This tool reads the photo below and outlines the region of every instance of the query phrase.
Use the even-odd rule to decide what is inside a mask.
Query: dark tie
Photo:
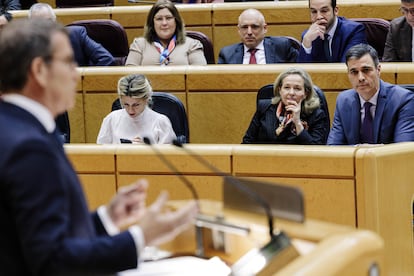
[[[251,49],[247,50],[250,52],[250,57],[249,64],[257,64],[256,59],[255,53],[257,52],[257,49],[253,48],[255,49]]]
[[[330,38],[329,34],[324,34],[324,50],[327,61],[332,61],[332,57],[329,44],[329,38]]]
[[[372,115],[370,109],[372,105],[373,104],[369,102],[365,102],[364,105],[365,114],[361,127],[360,139],[360,143],[367,143],[372,144],[374,143],[373,132],[373,120]]]

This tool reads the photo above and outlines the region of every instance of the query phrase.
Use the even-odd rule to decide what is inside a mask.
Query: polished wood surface
[[[170,92],[177,96],[183,103],[186,109],[190,128],[190,143],[240,143],[254,113],[256,108],[256,97],[258,89],[266,84],[273,83],[277,75],[284,70],[292,66],[299,66],[308,71],[314,82],[325,92],[331,117],[333,118],[337,94],[350,87],[345,65],[338,63],[331,64],[303,64],[233,65],[186,66],[164,67],[153,66],[137,67],[87,67],[79,68],[81,79],[76,106],[69,114],[71,122],[71,141],[75,143],[95,143],[102,120],[111,110],[112,103],[117,97],[116,90],[118,79],[123,76],[134,73],[140,73],[146,75],[151,82],[154,91]],[[410,83],[409,76],[414,68],[412,64],[390,63],[383,63],[380,77],[385,81],[392,83]]]
[[[369,147],[359,149],[356,156],[356,166],[358,169],[356,173],[357,189],[358,226],[362,228],[374,231],[381,235],[385,241],[385,250],[388,252],[400,252],[397,254],[389,254],[385,261],[385,265],[388,275],[408,275],[413,274],[414,270],[413,255],[413,211],[414,187],[413,183],[414,173],[413,167],[414,153],[414,143],[402,143],[390,146],[378,147],[373,148]]]
[[[414,194],[412,161],[414,157],[414,143],[402,143],[400,144],[365,146],[338,146],[230,145],[214,145],[190,144],[186,145],[190,150],[202,156],[221,170],[235,176],[257,179],[272,183],[281,183],[301,188],[304,194],[306,218],[310,220],[320,220],[344,226],[370,230],[379,234],[385,243],[384,275],[411,275],[414,271],[412,208]],[[152,202],[161,190],[168,190],[172,200],[189,200],[193,196],[178,177],[156,157],[156,152],[144,145],[111,145],[101,146],[95,145],[73,144],[64,146],[84,185],[90,207],[94,208],[101,204],[105,204],[111,193],[121,186],[141,178],[146,178],[151,181],[147,202]],[[202,166],[180,149],[170,145],[157,145],[157,147],[198,190],[200,198],[222,201],[222,178]],[[295,227],[295,223],[288,223],[296,235],[312,240],[317,237],[305,233],[302,227]]]
[[[280,1],[276,2],[264,1],[260,2],[216,3],[191,5],[178,3],[177,7],[184,20],[187,29],[204,32],[212,40],[216,57],[223,46],[239,42],[240,38],[237,32],[238,17],[243,10],[249,8],[259,9],[265,16],[268,27],[267,35],[283,35],[295,37],[300,40],[302,32],[310,26],[310,15],[308,7],[308,1]],[[142,36],[147,14],[152,5],[128,4],[127,0],[115,0],[115,7],[70,8],[56,9],[57,19],[65,25],[75,20],[107,18],[119,21],[125,27],[130,43],[135,37]],[[356,18],[375,17],[390,20],[401,15],[399,11],[400,4],[398,1],[384,0],[357,1],[353,0],[338,1],[339,15],[349,18]],[[15,18],[27,16],[27,11],[13,11]]]

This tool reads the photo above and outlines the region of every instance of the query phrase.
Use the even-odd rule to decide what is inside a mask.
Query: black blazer
[[[243,144],[318,144],[325,145],[329,130],[326,126],[326,122],[327,118],[324,111],[320,108],[316,109],[309,115],[302,113],[300,118],[308,123],[308,130],[305,129],[297,136],[291,132],[290,127],[286,127],[284,131],[278,136],[276,135],[275,131],[280,124],[279,120],[276,116],[276,111],[277,105],[271,104],[271,99],[265,99],[263,100],[259,100],[257,110],[254,115],[248,129],[245,134],[242,141]]]

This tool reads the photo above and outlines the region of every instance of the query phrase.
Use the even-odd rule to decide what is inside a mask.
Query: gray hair
[[[28,12],[28,18],[31,19],[36,18],[40,18],[49,19],[53,21],[56,21],[56,17],[55,13],[50,5],[46,3],[36,3],[31,6]]]
[[[39,57],[48,62],[52,59],[54,49],[51,40],[53,35],[60,32],[67,35],[67,32],[63,26],[50,20],[40,19],[15,19],[5,26],[0,33],[0,90],[4,93],[13,90],[20,90],[26,85],[31,65],[34,59]]]

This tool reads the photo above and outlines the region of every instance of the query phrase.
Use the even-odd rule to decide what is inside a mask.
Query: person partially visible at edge
[[[21,9],[21,5],[19,0],[0,0],[0,29],[10,21],[12,20],[12,14],[8,11],[15,10],[19,10]]]
[[[65,26],[69,31],[69,35],[71,44],[74,51],[75,59],[79,67],[80,66],[108,66],[115,65],[115,60],[111,53],[100,44],[95,41],[88,35],[85,27],[81,26]],[[49,4],[45,3],[35,3],[29,10],[28,15],[29,19],[38,18],[51,19],[49,20],[56,21],[56,16],[52,8]]]
[[[352,86],[352,89],[341,92],[337,98],[334,118],[328,140],[328,145],[382,144],[394,143],[408,141],[414,141],[414,93],[397,85],[394,85],[383,81],[380,77],[381,67],[376,50],[371,46],[367,44],[358,44],[349,49],[346,55],[346,62],[349,80]],[[370,116],[372,121],[372,126],[368,133],[362,126],[366,116]],[[368,105],[367,109],[364,108]]]
[[[258,144],[325,144],[329,130],[327,126],[327,118],[324,111],[320,107],[320,101],[318,96],[314,90],[311,78],[307,72],[301,68],[286,68],[276,79],[274,85],[274,97],[271,99],[263,99],[258,101],[257,109],[243,138],[242,143],[247,144],[253,143]]]
[[[401,5],[400,10],[403,16],[396,18],[392,20],[390,26],[387,36],[382,61],[389,62],[414,62],[414,45],[413,41],[414,23],[414,0],[401,0]]]
[[[145,76],[140,74],[133,74],[121,78],[118,83],[118,94],[122,109],[112,111],[103,120],[97,139],[97,144],[118,144],[124,141],[130,141],[135,144],[140,144],[144,143],[144,137],[148,138],[152,143],[159,144],[171,144],[176,137],[170,121],[168,117],[153,110],[149,106],[152,94],[152,88],[149,82]]]
[[[267,30],[267,25],[264,17],[262,13],[255,9],[246,9],[240,15],[238,21],[238,32],[241,38],[241,42],[224,47],[220,50],[218,62],[220,64],[249,64],[251,59],[252,50],[254,50],[255,59],[257,64],[285,63],[290,62],[295,62],[298,54],[298,51],[292,45],[291,41],[286,37],[270,36],[266,36]]]
[[[67,31],[64,27],[50,20],[40,19],[17,19],[6,25],[0,33],[0,90],[2,94],[0,104],[0,219],[2,223],[0,230],[0,275],[77,275],[112,275],[120,271],[137,268],[144,246],[153,245],[170,240],[192,222],[198,210],[196,202],[192,201],[177,210],[166,213],[162,211],[168,196],[163,192],[152,205],[146,208],[145,201],[148,184],[144,179],[120,188],[116,196],[105,206],[100,206],[96,212],[90,213],[77,175],[66,155],[60,139],[55,132],[54,116],[73,107],[79,78]]]
[[[125,65],[159,65],[163,66],[170,65],[206,65],[207,63],[203,50],[203,46],[200,41],[187,37],[186,34],[183,20],[176,7],[173,3],[167,0],[159,0],[153,5],[148,14],[144,30],[144,36],[136,38],[130,46],[129,53]]]
[[[336,4],[336,0],[309,0],[309,6],[312,23],[309,28],[302,33],[302,43],[297,60],[297,62],[345,62],[345,55],[348,49],[356,44],[367,43],[366,40],[365,28],[363,24],[352,21],[338,15],[339,8]]]

